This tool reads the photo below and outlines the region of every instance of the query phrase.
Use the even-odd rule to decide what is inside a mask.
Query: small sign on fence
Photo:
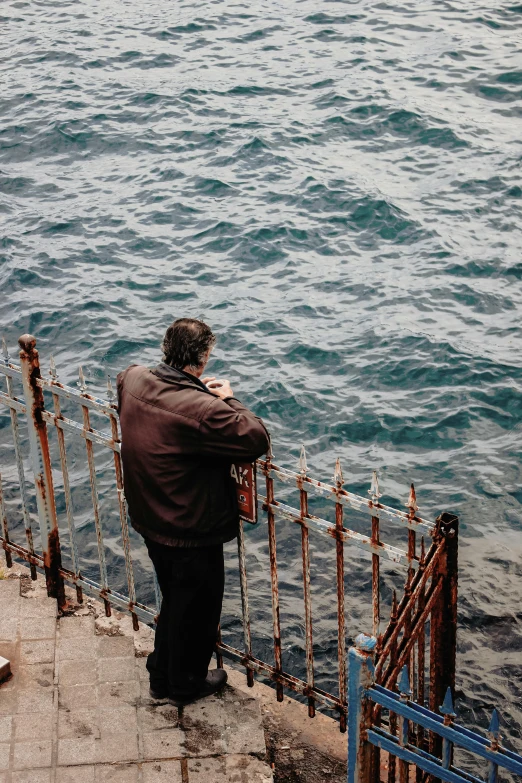
[[[242,520],[253,524],[257,524],[257,497],[256,474],[256,463],[251,463],[242,462],[240,463],[232,463],[231,468],[231,475],[236,483],[237,497],[240,516]]]

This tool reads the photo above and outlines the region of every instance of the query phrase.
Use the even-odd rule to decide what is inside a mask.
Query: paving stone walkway
[[[0,783],[266,783],[272,783],[272,771],[265,761],[266,749],[260,706],[257,700],[228,684],[221,695],[200,701],[179,711],[170,705],[154,706],[149,697],[144,657],[140,656],[130,624],[116,627],[86,612],[58,618],[55,601],[47,597],[41,578],[35,583],[26,579],[0,579],[0,656],[10,659],[14,676],[0,685]]]

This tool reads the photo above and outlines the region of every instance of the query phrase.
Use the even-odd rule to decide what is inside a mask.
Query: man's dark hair
[[[164,361],[171,366],[180,369],[187,367],[198,368],[204,361],[208,352],[215,344],[216,338],[209,326],[199,320],[187,318],[176,319],[167,330],[163,339],[162,348],[164,355]]]

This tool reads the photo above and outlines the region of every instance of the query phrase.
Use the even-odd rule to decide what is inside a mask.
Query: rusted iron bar
[[[32,554],[25,548],[11,541],[7,541],[0,535],[0,539],[2,542],[2,548],[6,551],[23,560],[29,564],[39,568],[44,569],[44,562],[43,555],[37,554],[39,553]]]
[[[307,682],[311,692],[314,686],[314,672],[313,639],[312,610],[311,606],[310,581],[309,532],[304,524],[301,529],[302,545],[303,573],[303,586],[305,610],[306,658]],[[310,718],[315,717],[315,703],[312,696],[308,696],[308,713]]]
[[[378,637],[380,633],[380,560],[378,555],[374,553],[372,555],[372,604],[373,626],[373,636]],[[378,517],[372,517],[371,522],[372,525],[371,534],[372,545],[379,545],[379,523],[380,521]]]
[[[437,558],[441,557],[444,550],[444,545],[439,538],[433,540],[432,544],[425,556],[425,571],[429,566],[430,570],[429,573],[432,574],[433,563]],[[412,590],[414,594],[419,583],[423,578],[422,574],[419,569],[417,563],[417,569],[412,584]],[[402,614],[408,598],[403,594],[398,609],[399,616]],[[416,560],[411,561],[411,565],[415,567]],[[387,632],[385,634],[385,639],[389,638]]]
[[[411,634],[412,612],[412,606],[415,602],[411,602],[413,571],[409,568],[407,573],[407,577],[405,585],[405,595],[407,599],[403,620],[403,639],[409,638]],[[411,682],[411,662],[407,660],[407,666],[408,676]]]
[[[154,613],[151,608],[139,602],[132,604],[129,603],[128,597],[112,589],[103,590],[98,583],[84,576],[78,577],[72,572],[65,569],[61,569],[61,574],[65,581],[75,586],[80,585],[85,592],[90,595],[105,602],[107,600],[119,610],[131,613],[135,610],[141,617],[144,622],[151,623],[154,618]]]
[[[223,642],[220,642],[219,648],[223,655],[237,661],[246,667],[249,666],[256,672],[265,676],[272,681],[291,690],[304,696],[309,695],[308,683],[283,671],[279,672],[274,667],[254,657],[246,657],[243,651],[237,649]],[[339,699],[333,695],[314,686],[313,693],[314,700],[338,714],[344,714],[346,717],[346,705],[342,705]]]
[[[17,415],[16,411],[11,408],[10,411],[13,434],[14,438],[15,456],[17,466],[22,504],[22,514],[24,522],[25,534],[28,547],[30,552],[34,555],[34,541],[31,520],[28,508],[28,496],[23,463],[23,459],[21,455]],[[30,564],[30,574],[33,581],[37,579],[36,569],[34,564]]]
[[[63,430],[56,426],[64,488],[67,521],[71,548],[71,559],[74,572],[77,576],[81,576],[74,518],[66,450],[65,438]],[[60,401],[58,395],[52,394],[55,414],[55,424],[62,417]],[[83,603],[83,596],[81,587],[76,584],[77,599],[79,603]],[[55,374],[56,370],[53,359],[51,365],[51,372]]]
[[[404,616],[404,623],[403,638],[409,637],[411,632],[412,609],[415,603],[410,600],[413,590],[412,584],[413,580],[413,573],[412,564],[416,557],[416,531],[410,528],[408,530],[408,556],[409,564],[406,583],[405,587],[404,598],[406,602],[406,608]],[[414,519],[418,509],[414,485],[415,484],[411,483],[409,496],[406,504],[409,510],[409,518]],[[413,688],[415,691],[416,685],[414,672],[415,670],[415,662],[411,654],[407,660],[407,667],[408,681],[413,683]]]
[[[302,560],[303,578],[303,585],[305,616],[305,637],[307,682],[311,693],[313,691],[314,683],[313,629],[311,597],[310,567],[309,536],[308,529],[304,523],[301,527]],[[308,495],[303,486],[303,481],[299,481],[300,509],[302,519],[308,517]],[[304,445],[301,452],[300,465],[302,479],[306,476],[307,469]],[[315,703],[313,697],[308,695],[308,713],[310,718],[315,717]]]
[[[129,613],[136,612],[141,618],[143,622],[150,624],[154,621],[154,613],[151,608],[139,602],[132,605],[129,604],[128,597],[112,589],[107,590],[103,590],[100,585],[84,576],[78,577],[72,572],[65,569],[61,569],[61,574],[65,581],[74,586],[79,585],[85,593],[104,602],[107,601],[117,609]]]
[[[67,431],[98,444],[119,453],[121,450],[120,444],[115,442],[104,433],[91,427],[90,432],[85,432],[82,425],[64,416],[58,419],[52,412],[43,410],[42,413],[43,420],[48,424],[53,424],[63,430]],[[9,408],[19,413],[27,413],[27,409],[23,402],[0,392],[0,401]],[[0,364],[0,372],[4,368]]]
[[[388,759],[388,783],[395,783],[396,779],[396,757],[390,753]],[[398,625],[398,609],[396,593],[397,592],[393,591],[390,624],[395,630]],[[389,654],[392,666],[396,666],[397,656],[397,636],[394,632],[391,637],[391,641]],[[389,731],[394,737],[397,732],[397,717],[395,713],[391,711],[389,713]]]
[[[44,411],[44,420],[49,423],[55,424],[56,427],[68,431],[85,439],[93,443],[104,446],[116,452],[120,453],[121,449],[120,444],[115,442],[104,433],[91,427],[90,431],[85,431],[81,425],[63,416],[57,420],[51,412]]]
[[[126,574],[130,606],[136,602],[136,594],[130,546],[130,541],[123,482],[123,473],[120,453],[114,450],[113,453],[118,501],[118,505]],[[118,427],[118,423],[115,415],[110,416],[112,440],[116,443],[120,441]],[[133,626],[134,631],[139,630],[139,625],[138,618],[135,612],[131,611]]]
[[[88,438],[85,441],[90,480],[92,502],[95,528],[97,540],[98,558],[100,570],[100,578],[102,589],[102,598],[104,602],[106,616],[111,616],[111,605],[107,595],[109,591],[103,536],[100,519],[96,472],[92,442]],[[90,422],[89,409],[82,404],[83,422],[83,427],[86,432],[91,431]],[[83,377],[83,371],[80,375],[82,385],[84,384]]]
[[[306,481],[310,489],[323,496],[360,511],[364,511],[388,520],[401,523],[424,534],[431,534],[434,528],[434,524],[416,515],[412,518],[410,514],[379,503],[375,505],[372,501],[343,489],[338,495],[335,487],[307,476]],[[283,482],[296,484],[299,474],[284,468],[279,467],[270,462],[270,472]],[[266,472],[266,461],[258,459],[258,464],[262,470]]]
[[[60,567],[59,574],[61,578],[75,588],[79,587],[87,594],[97,599],[107,600],[119,610],[129,612],[136,611],[143,621],[150,624],[155,620],[155,614],[153,610],[140,602],[130,605],[128,598],[117,591],[101,589],[99,584],[84,576],[79,576],[70,570]],[[22,560],[44,570],[44,557],[37,553],[33,555],[25,548],[12,542],[5,543],[1,535],[2,548],[7,547],[8,551]]]
[[[22,379],[22,374],[21,367],[14,364],[10,361],[4,361],[4,365],[0,365],[0,371],[8,377],[15,378],[21,381]]]
[[[46,423],[55,425],[58,428],[72,433],[90,441],[106,447],[120,453],[121,449],[120,444],[116,443],[103,432],[92,428],[87,433],[81,425],[66,417],[56,418],[55,414],[45,410],[42,413],[42,418]],[[26,406],[20,401],[5,394],[0,391],[0,401],[8,407],[17,412],[26,413]],[[3,369],[0,364],[0,371]]]
[[[129,612],[136,611],[146,623],[151,623],[154,619],[154,611],[149,607],[138,601],[134,604],[130,604],[128,597],[113,589],[103,590],[97,582],[85,576],[78,576],[73,572],[62,567],[60,570],[60,575],[64,581],[75,587],[78,585],[88,594],[97,599],[106,599],[118,609],[122,611]],[[10,549],[27,562],[31,555],[21,547],[10,544]],[[41,568],[43,567],[43,558],[37,554],[34,559],[35,565]]]
[[[404,614],[403,635],[403,640],[412,638],[415,641],[415,636],[412,635],[412,606],[416,605],[411,600],[412,588],[413,570],[409,566],[405,587],[405,596],[407,599],[407,606]],[[410,649],[405,658],[407,676],[408,682],[412,681],[412,651],[414,647],[414,641]],[[400,783],[407,783],[408,767],[403,762],[399,762],[399,773]],[[415,546],[415,532],[409,529],[408,534],[409,540],[413,535],[413,550]],[[411,539],[409,541],[409,551],[411,551]],[[410,724],[406,723],[406,730]],[[407,743],[410,738],[406,738]]]
[[[346,655],[345,597],[344,580],[344,542],[342,537],[343,527],[343,505],[337,502],[335,506],[336,555],[337,614],[338,624],[338,663],[339,699],[344,706],[347,702]],[[338,492],[341,492],[344,481],[339,459],[336,463],[334,478]],[[346,720],[343,713],[340,717],[340,728],[342,732],[346,732]]]
[[[18,422],[18,413],[15,408],[10,407],[11,428],[12,428],[16,462],[22,503],[22,513],[24,524],[27,544],[30,552],[34,555],[34,544],[31,518],[29,512],[28,494],[27,490],[23,460],[20,443],[20,436]],[[6,379],[8,398],[15,398],[12,378],[7,374]],[[10,358],[4,338],[2,341],[4,364],[8,367],[10,363]],[[37,576],[34,564],[30,564],[31,580],[36,580]]]
[[[416,549],[416,533],[412,530],[408,530],[408,560],[413,561],[416,557],[415,553]]]
[[[414,484],[412,483],[410,487],[410,491],[407,503],[407,507],[409,511],[408,518],[411,522],[415,520],[418,509]],[[408,555],[410,562],[415,558],[416,541],[415,530],[410,527],[408,531]]]
[[[238,558],[240,581],[244,641],[245,643],[245,659],[252,658],[252,646],[250,616],[248,594],[248,588],[244,531],[244,524],[241,518],[239,522],[238,543]],[[247,665],[247,682],[249,687],[253,687],[254,683],[254,672],[252,668]]]
[[[306,519],[301,517],[299,510],[275,500],[269,502],[267,497],[258,494],[258,498],[262,504],[264,510],[271,512],[298,524],[305,524],[319,532],[328,535],[336,540],[340,538],[347,543],[352,543],[362,549],[376,554],[396,563],[408,562],[407,551],[398,548],[381,542],[379,545],[374,545],[369,537],[346,528],[339,531],[328,521],[310,514]]]
[[[12,557],[11,552],[8,546],[10,542],[9,535],[8,524],[5,507],[2,483],[2,477],[0,473],[0,520],[2,528],[2,534],[3,540],[2,542],[5,555],[6,564],[8,568],[12,568]]]
[[[22,413],[26,413],[26,405],[16,398],[12,398],[7,395],[3,392],[0,392],[0,401],[8,407],[17,412]],[[4,369],[0,364],[0,370],[4,371],[2,370]]]
[[[441,580],[436,583],[432,583],[426,597],[426,604],[422,612],[417,611],[416,615],[413,622],[413,627],[409,638],[403,637],[399,646],[398,646],[397,663],[394,668],[390,663],[380,683],[386,687],[392,687],[401,669],[405,664],[418,634],[421,625],[425,623],[429,615],[442,592],[443,584]]]
[[[408,638],[411,633],[412,611],[416,603],[410,600],[413,589],[413,573],[412,564],[416,556],[416,531],[408,528],[408,553],[409,565],[404,595],[407,605],[404,617],[404,626],[403,637]],[[414,653],[415,645],[413,645],[410,654],[407,659],[407,669],[408,679],[413,685],[414,692],[417,687],[415,672],[415,657]],[[407,505],[409,509],[409,516],[413,519],[418,509],[415,490],[412,482]],[[407,775],[408,766],[402,763],[405,767]]]
[[[417,601],[419,593],[433,573],[445,546],[444,542],[438,541],[434,545],[430,550],[431,557],[426,559],[426,566],[422,572],[418,570],[412,582],[412,591],[410,596],[404,595],[398,608],[398,621],[395,626],[390,623],[383,636],[383,646],[379,656],[376,668],[376,681],[380,684],[380,677],[384,663],[389,654],[391,645],[397,638],[402,628],[405,614],[409,603]]]
[[[114,415],[114,410],[107,401],[84,392],[82,395],[82,404],[86,407],[100,414],[110,417]],[[76,389],[57,382],[50,381],[44,378],[39,378],[38,385],[43,389],[52,387],[52,391],[60,396],[78,402],[78,393]]]
[[[280,618],[276,544],[275,516],[273,511],[274,497],[274,488],[270,470],[271,450],[271,445],[266,463],[267,467],[265,473],[268,511],[267,515],[268,519],[268,534],[270,565],[273,626],[274,657],[275,667],[275,671],[281,674],[283,670],[282,661]],[[283,701],[284,696],[283,685],[279,678],[276,682],[276,692],[278,701]]]
[[[378,639],[380,632],[380,565],[379,556],[374,552],[372,555],[372,608],[373,630],[373,636]],[[379,485],[377,471],[373,470],[371,485],[369,492],[371,500],[371,505],[378,507],[380,496]],[[374,547],[380,546],[380,520],[378,516],[372,514],[371,523],[371,542]],[[378,752],[378,748],[374,749]]]
[[[420,628],[417,640],[417,661],[418,671],[417,702],[419,705],[424,706],[425,692],[425,623]],[[418,725],[416,735],[417,747],[424,749],[424,728]],[[422,614],[425,608],[425,589],[422,588],[418,596],[417,605],[418,611]],[[422,536],[421,543],[421,550],[419,568],[421,572],[425,570],[425,550],[424,539]],[[416,783],[422,783],[422,771],[417,767],[416,778]]]
[[[36,384],[42,389],[49,389],[60,396],[78,402],[78,392],[75,388],[41,377],[36,380]],[[115,412],[107,401],[87,393],[83,395],[83,404],[87,407],[109,417]],[[13,378],[21,377],[22,373],[21,368],[11,363],[6,367],[0,367],[0,371],[6,375]]]
[[[444,512],[436,520],[436,536],[440,538],[445,546],[444,556],[438,563],[438,567],[432,578],[440,580],[442,587],[438,601],[434,605],[431,616],[430,635],[430,710],[438,713],[448,687],[454,694],[455,685],[458,573],[458,531],[459,521],[457,516]],[[431,733],[430,740],[430,752],[440,757],[442,750],[441,738]]]
[[[46,423],[55,425],[56,427],[80,436],[93,442],[111,449],[120,453],[121,449],[120,443],[116,442],[105,433],[91,427],[90,431],[86,432],[82,426],[76,422],[62,415],[57,420],[56,415],[46,410],[42,410],[42,417]],[[15,412],[26,413],[26,408],[25,404],[16,398],[0,392],[0,401]],[[58,386],[48,383],[46,385],[54,395]],[[0,364],[0,372],[3,372],[5,368]],[[79,402],[77,394],[76,401]],[[116,415],[114,411],[112,415]]]
[[[155,614],[150,608],[138,601],[130,607],[128,597],[113,590],[103,591],[98,584],[84,577],[76,579],[77,582],[87,594],[103,601],[108,600],[114,607],[120,611],[129,613],[136,612],[143,622],[150,624],[154,623]],[[71,583],[74,583],[74,575],[69,574]],[[64,573],[64,578],[69,581],[65,572]]]
[[[36,339],[30,335],[22,335],[19,339],[23,389],[28,411],[27,419],[32,463],[35,481],[36,495],[41,534],[41,543],[45,569],[47,589],[49,596],[56,598],[60,609],[64,608],[66,603],[63,580],[60,575],[61,563],[61,555],[54,489],[47,431],[47,426],[43,418],[44,404],[43,393],[37,382],[40,377],[39,357],[36,348]]]

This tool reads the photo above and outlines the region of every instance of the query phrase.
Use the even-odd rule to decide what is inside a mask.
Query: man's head
[[[200,377],[207,362],[211,351],[215,344],[216,339],[209,326],[199,320],[187,318],[182,318],[176,320],[166,331],[162,346],[165,362],[173,367],[187,371]]]

